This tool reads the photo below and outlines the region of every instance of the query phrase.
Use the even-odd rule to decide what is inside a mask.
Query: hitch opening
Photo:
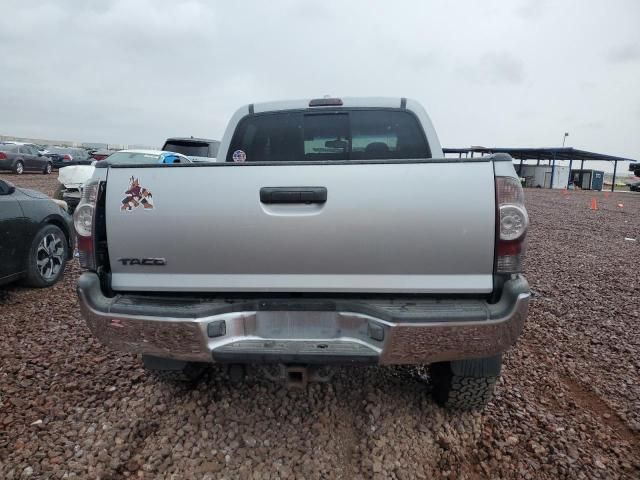
[[[287,366],[286,369],[286,386],[289,388],[305,388],[308,382],[308,372],[307,367],[301,366]]]

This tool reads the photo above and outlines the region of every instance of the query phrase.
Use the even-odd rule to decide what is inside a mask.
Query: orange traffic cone
[[[597,201],[595,197],[593,197],[591,201],[591,204],[590,209],[593,210],[598,210],[597,203]]]

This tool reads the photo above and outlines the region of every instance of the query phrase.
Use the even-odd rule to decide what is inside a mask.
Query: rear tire
[[[31,287],[42,288],[52,286],[62,278],[65,269],[68,256],[68,243],[67,238],[63,231],[55,225],[50,224],[45,226],[34,236],[27,261],[27,275],[23,283]]]
[[[52,164],[49,162],[48,161],[42,173],[46,175],[48,175],[52,173]]]
[[[500,375],[502,360],[502,354],[497,356],[478,359],[435,363],[430,366],[430,375],[433,387],[432,394],[437,404],[446,408],[461,410],[475,410],[484,408],[492,398],[495,385]]]
[[[143,365],[147,372],[154,377],[163,382],[185,384],[195,384],[203,374],[207,368],[207,364],[203,363],[181,361],[146,355],[142,355]]]
[[[20,175],[24,173],[24,165],[22,161],[17,161],[15,165],[14,166],[14,172],[18,175]]]

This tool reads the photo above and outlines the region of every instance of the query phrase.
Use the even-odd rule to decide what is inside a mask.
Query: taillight
[[[63,161],[71,161],[72,159],[72,157],[70,155],[66,154],[63,157]]]
[[[99,186],[99,182],[93,182],[85,185],[81,199],[74,213],[74,227],[76,231],[78,240],[79,259],[82,267],[91,270],[96,270],[95,247],[95,243],[94,239],[95,231],[95,213]]]
[[[7,159],[7,155],[5,153],[1,152],[0,153],[0,160],[2,160]]]
[[[528,215],[524,203],[524,192],[518,179],[513,177],[496,177],[495,181],[496,187],[498,234],[496,253],[495,272],[501,274],[522,273],[525,250],[525,239],[529,221]]]

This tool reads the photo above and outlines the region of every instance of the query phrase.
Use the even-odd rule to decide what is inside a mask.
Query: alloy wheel
[[[64,240],[54,233],[49,233],[43,237],[38,246],[36,254],[36,265],[41,276],[45,281],[50,281],[56,278],[64,262]]]

